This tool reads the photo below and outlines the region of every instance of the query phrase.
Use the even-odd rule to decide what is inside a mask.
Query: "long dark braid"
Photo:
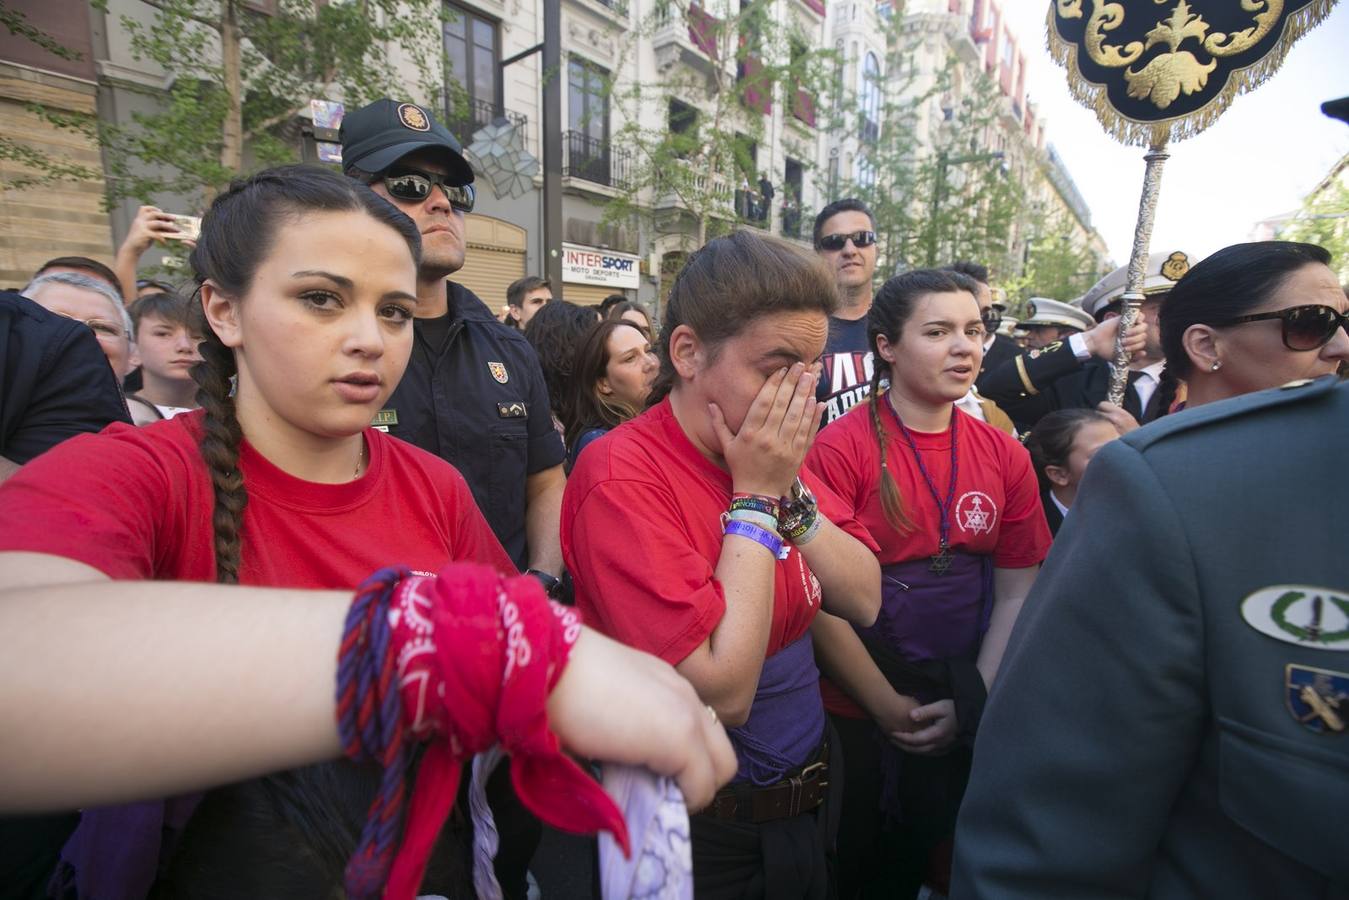
[[[208,280],[215,290],[237,302],[246,295],[258,265],[267,257],[282,219],[314,212],[362,212],[395,229],[407,243],[415,262],[420,262],[420,235],[413,221],[361,183],[318,167],[298,165],[272,168],[235,182],[215,199],[202,221],[200,239],[189,257],[199,291]],[[203,359],[191,372],[198,386],[197,399],[204,412],[201,453],[211,476],[214,497],[213,526],[217,583],[238,583],[242,556],[242,523],[248,498],[238,459],[243,436],[233,396],[237,366],[234,352],[212,331],[199,298],[190,311],[195,332],[204,336],[199,348]]]
[[[203,360],[193,367],[191,374],[198,385],[197,402],[204,409],[203,429],[200,450],[211,477],[214,497],[214,507],[212,519],[217,583],[238,584],[241,556],[243,512],[248,499],[239,465],[239,451],[243,436],[232,395],[232,379],[238,371],[233,351],[222,343],[206,321],[198,302],[194,307],[196,326],[204,338],[198,348]]]
[[[888,368],[879,351],[878,338],[883,335],[892,345],[898,342],[902,330],[919,299],[927,294],[965,291],[977,297],[978,285],[969,276],[953,271],[928,269],[912,271],[890,278],[877,292],[868,315],[868,341],[873,357],[873,372],[870,384],[869,413],[873,431],[878,445],[881,471],[880,488],[882,507],[887,522],[904,536],[912,533],[916,526],[905,510],[902,494],[887,464],[886,451],[887,438],[880,411],[880,404],[889,401],[881,395],[880,386]]]

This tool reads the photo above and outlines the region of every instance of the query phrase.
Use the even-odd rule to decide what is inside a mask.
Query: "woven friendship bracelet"
[[[741,521],[756,525],[772,532],[778,532],[778,520],[774,517],[765,513],[749,510],[741,509],[729,511],[726,515],[727,521]]]
[[[744,510],[759,512],[770,516],[776,519],[780,509],[780,503],[778,499],[760,495],[734,494],[730,506],[731,511]]]

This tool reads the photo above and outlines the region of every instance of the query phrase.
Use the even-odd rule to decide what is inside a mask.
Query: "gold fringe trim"
[[[1281,35],[1271,50],[1249,66],[1231,72],[1223,89],[1201,108],[1189,114],[1153,122],[1144,122],[1125,116],[1112,106],[1105,87],[1091,82],[1081,75],[1077,65],[1077,46],[1065,41],[1058,35],[1054,21],[1055,6],[1051,2],[1047,16],[1047,47],[1052,57],[1067,70],[1069,90],[1077,101],[1093,111],[1109,135],[1127,145],[1156,146],[1193,137],[1209,127],[1223,114],[1237,97],[1260,86],[1280,68],[1293,45],[1325,19],[1336,5],[1337,0],[1316,0],[1284,19]]]

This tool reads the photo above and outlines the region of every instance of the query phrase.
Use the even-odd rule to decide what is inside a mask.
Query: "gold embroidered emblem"
[[[430,121],[421,108],[412,104],[405,103],[398,107],[398,117],[404,126],[413,130],[425,132],[430,130]]]
[[[1161,274],[1172,281],[1177,281],[1187,273],[1190,267],[1187,255],[1178,251],[1171,254],[1161,267]]]

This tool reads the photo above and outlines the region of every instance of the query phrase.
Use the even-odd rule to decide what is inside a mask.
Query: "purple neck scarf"
[[[78,897],[95,897],[99,900],[145,900],[157,877],[166,838],[180,833],[204,795],[194,794],[175,798],[84,810],[79,825],[62,850],[60,862],[48,890],[49,896],[61,896],[73,888]]]

